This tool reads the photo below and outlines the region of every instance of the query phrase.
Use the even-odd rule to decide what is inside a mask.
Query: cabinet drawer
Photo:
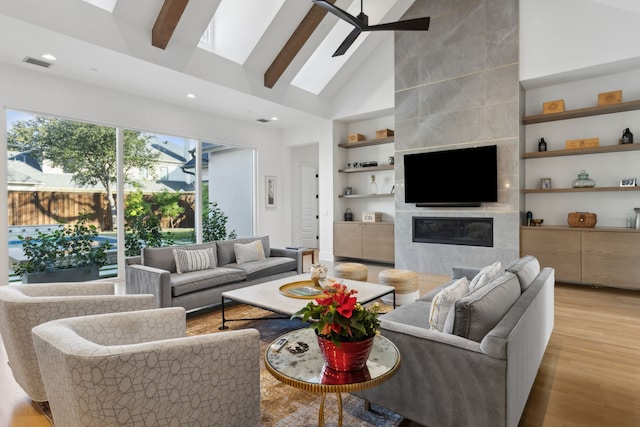
[[[362,246],[363,258],[378,261],[395,262],[394,249],[394,224],[366,223],[362,225]]]
[[[334,223],[334,255],[337,256],[353,258],[362,258],[362,223],[352,222],[354,223]]]
[[[583,257],[582,280],[587,283],[631,289],[640,289],[640,264],[638,260],[638,252],[640,248],[640,233],[600,232],[586,232],[582,232],[582,253]]]
[[[582,281],[581,244],[581,233],[569,230],[549,230],[531,229],[521,228],[521,256],[528,255],[533,255],[539,260],[541,267],[551,267],[555,269],[555,277],[557,281],[578,282]]]

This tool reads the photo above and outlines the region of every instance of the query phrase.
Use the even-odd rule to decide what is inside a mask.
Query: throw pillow
[[[500,273],[502,269],[500,260],[496,262],[481,269],[479,273],[473,278],[469,284],[469,290],[473,291],[487,284]]]
[[[173,249],[173,253],[175,260],[177,273],[181,274],[193,271],[197,271],[209,269],[216,267],[216,258],[212,247],[207,249],[195,250],[177,249]]]
[[[464,296],[455,303],[445,323],[444,331],[475,341],[480,342],[486,334],[496,326],[520,296],[520,285],[516,276],[510,272],[505,272],[490,283]]]
[[[466,277],[462,277],[436,294],[431,302],[431,307],[429,321],[430,329],[442,332],[444,327],[445,321],[448,313],[457,300],[461,298],[469,292],[469,282]]]
[[[265,258],[265,253],[262,244],[261,240],[257,240],[250,243],[245,244],[235,243],[234,248],[236,259],[236,264],[241,264],[253,261],[264,260]]]

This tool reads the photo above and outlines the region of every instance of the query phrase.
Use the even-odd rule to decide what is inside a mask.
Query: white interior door
[[[318,204],[318,172],[316,168],[302,165],[301,174],[301,187],[302,191],[301,200],[302,207],[301,208],[301,235],[302,246],[309,248],[318,248],[318,225],[319,221]]]

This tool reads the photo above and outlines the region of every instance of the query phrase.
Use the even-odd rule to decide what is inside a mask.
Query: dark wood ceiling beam
[[[189,0],[165,0],[152,29],[152,46],[165,49],[169,42],[187,5]]]
[[[264,74],[264,86],[271,89],[277,82],[314,31],[328,12],[326,10],[314,4],[298,26],[280,52]],[[328,3],[334,4],[336,0],[328,0]]]

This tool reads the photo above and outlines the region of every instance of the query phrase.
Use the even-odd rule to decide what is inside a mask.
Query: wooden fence
[[[108,211],[108,205],[104,192],[57,192],[25,191],[21,192],[9,191],[8,198],[8,226],[55,224],[61,222],[75,222],[84,213],[93,213],[90,222],[101,230],[111,223]],[[193,194],[183,194],[179,202],[184,209],[184,213],[174,220],[175,228],[193,228],[195,224],[194,217],[194,202],[195,198]],[[164,228],[170,228],[169,218],[163,218],[160,225]],[[150,199],[153,195],[145,195],[145,199]]]

